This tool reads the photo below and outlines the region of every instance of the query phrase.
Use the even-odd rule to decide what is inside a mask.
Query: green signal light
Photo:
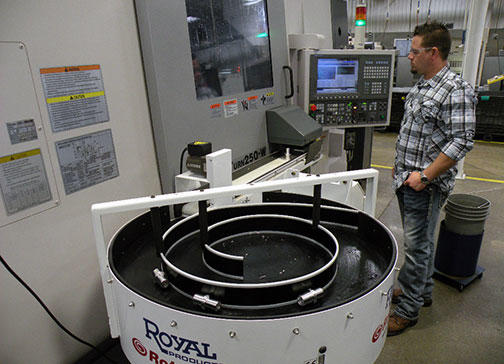
[[[356,20],[355,25],[358,26],[364,26],[366,25],[366,21],[364,20]]]
[[[264,38],[268,37],[268,33],[264,32],[265,33],[261,33],[255,36],[258,38]]]

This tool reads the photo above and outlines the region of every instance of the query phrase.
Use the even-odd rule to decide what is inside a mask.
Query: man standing
[[[420,307],[432,305],[434,245],[434,234],[440,210],[448,195],[453,189],[457,171],[455,165],[472,149],[475,129],[475,109],[476,101],[472,87],[465,81],[449,69],[447,59],[451,45],[450,34],[445,26],[437,22],[416,26],[408,58],[411,63],[411,72],[421,74],[421,78],[408,94],[405,103],[405,111],[396,145],[396,156],[394,165],[393,184],[398,199],[404,232],[405,261],[398,276],[398,284],[400,288],[394,290],[393,301],[398,304],[389,319],[388,336],[400,334],[406,329],[416,324]]]

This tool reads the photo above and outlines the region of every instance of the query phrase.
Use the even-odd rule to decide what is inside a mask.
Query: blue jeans
[[[418,192],[407,186],[400,187],[396,192],[399,204],[404,233],[404,240],[405,260],[398,277],[398,283],[403,293],[400,303],[395,308],[395,314],[409,320],[416,320],[425,298],[432,298],[434,262],[434,235],[441,208],[447,197],[436,185],[429,185],[423,190]]]

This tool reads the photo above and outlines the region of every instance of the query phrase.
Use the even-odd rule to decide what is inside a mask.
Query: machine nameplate
[[[238,169],[255,161],[265,156],[266,154],[266,147],[262,147],[255,150],[241,157],[240,159],[233,162],[233,170],[234,170]]]

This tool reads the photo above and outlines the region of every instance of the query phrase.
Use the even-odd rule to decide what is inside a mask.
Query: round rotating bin
[[[269,192],[262,200],[275,202],[240,205],[209,209],[206,216],[207,230],[201,228],[201,216],[195,215],[173,221],[163,220],[163,249],[160,260],[154,244],[150,212],[140,215],[121,228],[112,239],[108,253],[116,312],[119,320],[121,347],[131,363],[255,364],[260,363],[374,363],[384,345],[394,277],[393,271],[397,258],[397,246],[394,237],[384,225],[365,213],[346,207],[329,206],[329,202],[323,202],[314,220],[314,206],[295,195]],[[152,271],[163,274],[164,280],[153,280]]]

